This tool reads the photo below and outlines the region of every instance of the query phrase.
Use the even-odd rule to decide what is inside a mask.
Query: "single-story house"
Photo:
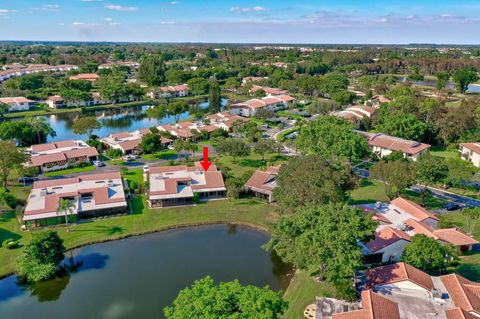
[[[331,319],[400,319],[400,313],[399,308],[397,303],[388,299],[381,295],[376,293],[371,290],[365,290],[361,292],[362,306],[362,310],[355,310],[341,313],[337,313],[332,315]]]
[[[406,245],[410,244],[410,236],[405,232],[390,226],[387,226],[377,230],[374,239],[364,244],[363,243],[359,243],[362,249],[362,253],[364,256],[365,263],[382,263],[399,261]]]
[[[111,134],[105,138],[101,138],[100,141],[108,147],[121,150],[125,154],[136,154],[139,150],[139,146],[144,136],[151,133],[151,129],[145,128],[147,129],[142,129],[132,132],[123,132]],[[161,142],[164,147],[166,147],[171,144],[172,140],[161,136]]]
[[[151,207],[166,207],[193,204],[198,195],[198,200],[204,200],[221,199],[225,197],[226,193],[226,189],[221,172],[217,170],[216,166],[212,164],[206,172],[199,162],[195,162],[195,167],[179,166],[173,166],[151,167],[145,177],[149,182],[149,190],[148,201]]]
[[[138,68],[139,67],[139,63],[138,62],[130,61],[115,61],[117,62],[112,62],[100,64],[98,68],[99,69],[110,69],[114,67],[121,66],[126,66],[134,68]]]
[[[233,104],[230,111],[231,114],[249,117],[256,115],[257,110],[265,108],[271,111],[275,111],[288,108],[288,105],[294,102],[296,98],[286,95],[280,95],[278,96],[268,96],[261,99],[252,99],[244,102]]]
[[[439,277],[444,286],[448,292],[449,296],[453,303],[455,307],[458,307],[476,318],[480,318],[480,283],[474,282],[467,279],[455,273],[447,275],[441,276]]]
[[[89,161],[97,159],[99,154],[95,147],[91,147],[81,140],[73,141],[75,140],[64,140],[66,141],[61,141],[49,143],[33,145],[26,150],[30,155],[30,159],[26,166],[33,167],[38,167],[41,172],[47,172],[66,168],[77,163]]]
[[[367,138],[368,143],[374,152],[378,157],[382,158],[394,152],[401,152],[405,158],[415,161],[422,155],[427,152],[431,145],[419,142],[413,141],[391,136],[386,135],[382,133],[373,133],[357,131],[360,134]]]
[[[9,112],[22,111],[26,111],[30,109],[31,107],[35,106],[36,102],[30,99],[28,99],[24,97],[8,97],[4,98],[0,98],[0,104],[5,104],[8,106],[8,110]]]
[[[72,222],[82,218],[87,218],[101,216],[109,214],[125,213],[127,205],[125,197],[124,188],[120,172],[84,175],[78,177],[36,181],[29,195],[23,215],[23,221],[27,227],[49,226],[65,222],[65,214],[67,214],[67,218]],[[60,198],[70,200],[72,205],[68,212],[58,212]]]
[[[461,143],[459,146],[459,151],[463,160],[471,162],[475,167],[480,167],[480,143]]]
[[[376,111],[376,109],[372,107],[364,105],[354,105],[349,107],[342,111],[336,112],[333,113],[333,115],[354,123],[357,128],[359,127],[362,120],[366,117],[370,118]]]
[[[369,289],[372,289],[377,292],[381,291],[385,294],[392,293],[392,291],[421,291],[427,293],[431,291],[434,287],[434,286],[431,276],[424,272],[410,265],[403,262],[387,265],[371,269],[366,272],[366,284]]]
[[[392,100],[382,95],[375,95],[377,96],[373,96],[369,101],[370,102],[372,106],[377,108],[381,105],[385,103],[389,103],[393,101]]]
[[[399,215],[406,214],[402,221],[412,218],[418,221],[425,223],[431,227],[436,228],[439,220],[437,216],[414,202],[401,197],[399,197],[390,202],[390,203],[394,212]]]
[[[277,184],[276,180],[280,167],[270,166],[265,171],[261,170],[256,170],[246,183],[244,187],[244,190],[249,193],[253,194],[258,197],[267,199],[269,203],[274,201],[273,195],[273,191]]]

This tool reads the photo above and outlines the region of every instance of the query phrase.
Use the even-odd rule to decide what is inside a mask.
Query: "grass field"
[[[62,176],[70,174],[85,172],[93,171],[95,170],[95,166],[91,165],[84,167],[79,167],[71,168],[55,171],[49,172],[44,174],[45,176],[50,177],[55,177]]]
[[[177,155],[177,152],[173,150],[165,150],[152,154],[144,154],[140,157],[144,160],[150,160],[169,159],[175,159]]]
[[[335,288],[330,284],[323,282],[319,282],[317,281],[306,273],[302,271],[297,271],[292,279],[290,284],[284,296],[289,303],[289,307],[283,317],[283,319],[304,319],[303,312],[307,305],[314,303],[316,296],[333,297],[335,296]]]
[[[247,174],[251,174],[254,170],[259,169],[265,168],[269,165],[278,165],[287,161],[286,157],[282,155],[278,155],[277,153],[272,153],[270,154],[266,154],[264,160],[259,154],[252,154],[246,157],[236,158],[235,162],[233,161],[233,157],[229,156],[222,155],[222,156],[215,155],[212,159],[219,167],[223,169],[226,174],[239,178]]]

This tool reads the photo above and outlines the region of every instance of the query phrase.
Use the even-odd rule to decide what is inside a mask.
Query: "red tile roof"
[[[99,155],[97,149],[94,147],[87,147],[85,148],[74,149],[68,150],[63,152],[67,158],[68,159],[73,159],[87,157],[92,157],[97,156]]]
[[[447,290],[452,301],[455,306],[461,308],[466,311],[474,311],[478,314],[480,314],[480,283],[473,282],[466,279],[467,278],[462,277],[457,274],[450,274],[439,277]]]
[[[32,145],[31,148],[34,152],[39,152],[51,150],[60,148],[69,147],[73,147],[77,144],[72,140],[65,140],[63,141],[59,141],[50,143],[38,144]]]
[[[133,150],[137,148],[141,142],[141,141],[140,137],[139,139],[129,140],[121,142],[118,143],[118,144],[124,151],[128,151]]]
[[[400,197],[390,202],[392,204],[405,212],[409,214],[416,219],[420,221],[430,218],[434,220],[439,220],[439,218],[432,213],[427,210],[419,205],[413,202],[408,200],[401,197]]]
[[[455,246],[462,246],[478,244],[479,242],[470,236],[467,235],[457,228],[448,228],[446,229],[438,229],[434,231],[434,234],[442,241],[450,243]]]
[[[378,133],[372,136],[368,141],[369,145],[391,150],[394,151],[399,151],[410,155],[414,155],[419,153],[431,147],[431,145],[413,141],[407,140]]]
[[[406,233],[400,230],[387,226],[378,231],[375,236],[375,239],[365,244],[365,245],[371,252],[375,252],[391,245],[395,243],[400,240],[410,241],[410,236]]]
[[[246,183],[245,186],[253,189],[262,190],[271,193],[276,186],[269,184],[275,177],[278,173],[279,167],[269,167],[266,171],[256,170]]]
[[[459,145],[470,150],[474,152],[475,153],[480,154],[480,147],[479,143],[462,143]]]
[[[434,239],[437,240],[438,238],[434,233],[435,230],[431,227],[425,223],[413,219],[409,219],[405,221],[406,225],[410,227],[415,234],[421,234]]]
[[[478,319],[478,317],[458,307],[457,308],[449,309],[450,310],[445,310],[445,312],[447,319]]]
[[[373,289],[377,286],[386,285],[406,281],[410,281],[419,286],[427,290],[430,290],[434,288],[433,282],[430,276],[424,272],[410,265],[400,261],[399,263],[378,267],[367,271],[366,275],[367,287]]]
[[[332,314],[332,319],[400,319],[400,315],[398,307],[398,304],[370,290],[362,291],[362,309],[354,311],[336,314]]]

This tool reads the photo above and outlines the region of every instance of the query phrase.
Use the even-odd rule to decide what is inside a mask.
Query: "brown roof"
[[[273,183],[278,173],[279,168],[275,167],[269,167],[266,171],[256,170],[246,183],[245,186],[248,188],[256,189],[265,191],[268,193],[272,192],[276,185],[277,184]]]
[[[365,244],[365,245],[371,252],[375,252],[391,245],[396,242],[400,240],[410,241],[410,236],[406,233],[402,231],[388,226],[383,228],[376,233],[375,238],[371,241]]]
[[[382,222],[386,224],[392,224],[392,222],[385,216],[381,213],[371,208],[363,206],[356,206],[358,207],[366,214],[373,214],[372,216],[372,220]]]
[[[70,80],[82,80],[95,81],[99,79],[101,77],[97,74],[93,73],[83,73],[81,74],[80,74],[72,76],[69,77]]]
[[[445,229],[438,229],[434,231],[434,234],[441,240],[450,243],[455,246],[459,246],[468,245],[478,244],[479,242],[470,236],[467,235],[457,228],[449,228]]]
[[[450,274],[439,277],[447,290],[452,301],[455,306],[461,308],[466,311],[474,311],[480,315],[480,283],[470,281],[463,277],[456,274]]]
[[[374,100],[378,100],[381,103],[390,103],[391,101],[392,100],[382,95],[376,95],[378,96],[374,96],[370,99]]]
[[[447,319],[478,319],[478,317],[458,307],[457,308],[449,309],[450,310],[445,310],[445,312]]]
[[[413,219],[409,219],[405,221],[405,224],[409,226],[413,231],[416,234],[421,234],[434,239],[437,240],[438,238],[434,233],[435,230],[431,227],[425,223]]]
[[[4,98],[0,98],[0,103],[8,104],[17,103],[31,103],[35,101],[28,99],[24,97],[6,97]]]
[[[208,170],[210,171],[204,172],[205,180],[206,184],[204,185],[191,185],[191,188],[195,190],[195,189],[216,188],[220,188],[225,187],[224,181],[223,180],[222,173],[219,171],[212,171]]]
[[[479,143],[462,143],[459,145],[470,150],[474,152],[475,153],[480,154],[480,147]]]
[[[408,200],[401,197],[400,197],[390,202],[390,203],[399,208],[405,212],[409,214],[416,219],[420,221],[430,218],[438,221],[440,219],[432,213],[427,210],[419,205],[413,202]]]
[[[128,151],[133,150],[137,148],[141,142],[141,139],[139,138],[137,139],[124,141],[117,144],[125,151]]]
[[[74,149],[68,150],[63,152],[67,158],[68,159],[72,159],[84,157],[90,157],[97,156],[99,155],[97,149],[94,147],[87,147],[85,148]]]
[[[112,134],[111,135],[112,138],[117,138],[121,139],[130,137],[131,135],[131,133],[127,132],[121,132]]]
[[[49,143],[40,144],[32,145],[31,148],[34,152],[39,152],[51,150],[60,148],[69,147],[73,147],[77,144],[72,140],[63,140],[65,141],[60,141]]]
[[[378,133],[374,135],[370,138],[368,142],[370,146],[374,146],[395,151],[399,151],[410,155],[414,155],[423,151],[431,147],[431,145],[409,140],[407,140]]]
[[[373,289],[377,286],[387,285],[404,281],[410,281],[419,286],[427,290],[430,290],[434,288],[433,282],[430,276],[422,271],[410,265],[403,262],[379,267],[367,271],[366,275],[367,287]]]
[[[370,290],[363,290],[362,293],[362,309],[354,311],[336,314],[332,314],[332,319],[400,319],[400,315],[398,307],[398,304]]]
[[[60,153],[47,154],[43,154],[35,156],[30,157],[30,163],[34,166],[41,166],[48,163],[62,162],[67,160],[66,156],[65,156],[64,152],[58,152]]]

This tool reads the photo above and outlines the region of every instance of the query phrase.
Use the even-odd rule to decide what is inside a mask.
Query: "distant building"
[[[134,68],[138,68],[139,67],[139,63],[138,62],[130,61],[115,61],[117,62],[112,62],[101,64],[99,65],[98,69],[110,69],[114,67],[121,66],[126,66]]]
[[[48,226],[58,224],[65,223],[65,212],[58,212],[59,203],[60,199],[65,199],[70,201],[72,205],[67,215],[70,222],[83,218],[89,218],[112,214],[125,213],[127,206],[122,179],[119,172],[112,173],[85,175],[72,178],[67,178],[36,181],[29,195],[23,215],[23,221],[27,227],[31,227]]]
[[[295,98],[287,95],[280,95],[278,96],[268,96],[261,99],[252,99],[244,102],[233,104],[231,107],[230,113],[237,115],[248,117],[254,116],[259,109],[267,109],[273,111],[275,111],[288,108],[289,104],[293,103],[295,100]]]
[[[244,187],[245,191],[249,193],[253,194],[258,197],[267,199],[269,203],[274,201],[273,194],[273,190],[277,185],[276,181],[279,170],[279,167],[269,166],[266,171],[256,170],[246,183]]]
[[[332,113],[336,116],[344,119],[353,123],[358,128],[359,128],[362,121],[365,117],[366,117],[370,118],[376,111],[376,109],[372,107],[364,105],[354,105],[349,107],[342,111]]]
[[[74,65],[62,65],[52,66],[44,64],[33,64],[25,65],[16,64],[3,67],[3,71],[0,71],[0,83],[8,79],[15,77],[31,74],[45,72],[65,72],[78,69],[78,67]]]
[[[177,97],[184,97],[189,96],[190,92],[190,90],[187,84],[181,84],[183,85],[170,86],[160,87],[147,93],[147,97],[154,99],[164,98]]]
[[[68,78],[71,80],[81,80],[93,82],[97,81],[101,78],[100,77],[98,74],[94,73],[82,73],[77,75],[71,76]]]
[[[4,104],[8,105],[8,110],[9,112],[22,111],[26,111],[30,109],[31,107],[35,106],[36,102],[32,100],[28,99],[24,97],[8,97],[4,98],[0,98],[0,104]]]
[[[179,166],[150,167],[147,176],[149,183],[149,203],[151,207],[167,207],[193,204],[196,196],[201,200],[223,199],[227,193],[221,172],[217,170],[216,166],[212,164],[206,173],[199,162],[195,162],[195,167]]]
[[[250,89],[250,93],[254,93],[258,91],[264,91],[268,97],[269,96],[286,95],[287,95],[289,91],[276,88],[273,88],[256,85],[252,85],[252,86]]]
[[[376,95],[378,96],[374,96],[370,99],[370,103],[371,103],[373,107],[379,108],[382,104],[387,103],[393,102],[392,101],[392,100],[382,95]]]
[[[95,147],[91,147],[81,140],[73,141],[75,140],[64,140],[66,141],[61,141],[49,143],[33,145],[26,150],[31,156],[30,161],[26,165],[32,167],[38,167],[41,172],[45,172],[63,169],[81,162],[85,162],[97,159],[99,154]]]

